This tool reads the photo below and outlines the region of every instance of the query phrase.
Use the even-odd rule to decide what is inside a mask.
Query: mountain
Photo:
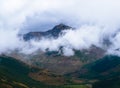
[[[106,55],[106,51],[105,50],[94,45],[92,45],[89,49],[77,50],[72,50],[76,53],[72,56],[64,56],[61,50],[61,53],[57,51],[49,51],[43,52],[39,50],[29,55],[21,53],[14,51],[10,53],[8,53],[0,57],[0,84],[0,88],[4,86],[7,87],[4,85],[10,86],[10,88],[25,88],[23,87],[30,88],[58,88],[118,88],[120,87],[119,82],[120,84],[120,57],[111,55]],[[64,33],[61,31],[68,30],[73,30],[75,29],[71,27],[63,24],[59,24],[52,28],[52,29],[45,32],[39,32],[41,31],[35,32],[30,32],[26,34],[23,35],[23,39],[27,42],[32,39],[39,40],[43,37],[49,37],[58,38],[58,36]],[[104,44],[106,44],[106,46],[109,46],[110,42],[106,38]],[[112,83],[110,84],[110,86],[108,82]],[[62,47],[59,48],[62,49]]]
[[[26,34],[24,34],[23,38],[26,42],[27,41],[31,39],[41,39],[43,37],[52,37],[57,38],[63,30],[73,29],[73,28],[64,24],[60,24],[58,25],[54,26],[56,27],[52,27],[54,28],[44,32],[30,32]]]
[[[14,58],[17,58],[15,59],[20,60],[30,65],[31,65],[45,69],[47,69],[57,74],[64,75],[62,74],[66,74],[68,73],[77,71],[79,69],[86,64],[93,62],[100,59],[100,58],[104,56],[105,51],[104,50],[94,46],[92,46],[89,50],[75,51],[75,55],[73,56],[68,57],[58,53],[57,51],[52,51],[44,52],[38,51],[33,54],[29,55],[23,54],[21,54],[17,52],[11,52],[13,53],[6,55]]]
[[[44,52],[40,51],[39,50],[30,55],[23,54],[16,52],[17,51],[11,53],[6,56],[9,56],[15,58],[18,60],[20,60],[30,65],[38,67],[45,69],[47,69],[57,74],[60,74],[61,75],[69,73],[74,72],[79,69],[84,65],[95,61],[99,59],[104,56],[105,52],[106,51],[102,49],[93,45],[94,46],[91,46],[89,50],[85,49],[80,51],[81,50],[74,50],[75,54],[74,56],[68,57],[63,55],[62,52],[62,45],[60,49],[61,49],[61,53],[57,51],[48,51]],[[32,39],[41,39],[43,37],[52,37],[56,38],[60,36],[59,35],[63,32],[61,31],[68,30],[73,30],[75,29],[71,27],[64,24],[61,24],[57,25],[50,30],[49,30],[45,32],[30,32],[26,34],[23,35],[23,38],[26,42]]]
[[[120,86],[119,82],[120,84],[120,57],[116,56],[108,55],[106,56],[105,56],[102,58],[94,62],[84,65],[82,68],[75,72],[68,74],[65,75],[68,76],[77,78],[82,79],[86,79],[85,81],[89,83],[92,83],[93,87],[94,88],[119,88]]]

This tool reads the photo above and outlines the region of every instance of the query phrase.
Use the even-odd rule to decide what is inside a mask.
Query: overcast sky
[[[93,24],[107,25],[117,27],[120,22],[120,1],[118,0],[33,0],[0,0],[0,27],[4,29],[9,29],[18,28],[23,30],[21,31],[28,31],[41,30],[43,31],[53,27],[55,25],[60,23],[64,23],[69,25],[77,27],[84,23]]]

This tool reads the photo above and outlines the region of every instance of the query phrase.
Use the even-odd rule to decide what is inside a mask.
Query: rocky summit
[[[71,27],[66,25],[61,23],[62,24],[57,25],[54,27],[52,27],[54,28],[44,32],[30,32],[26,34],[24,34],[23,39],[26,41],[33,39],[38,39],[38,40],[42,38],[43,37],[52,37],[57,38],[63,30],[74,29]]]

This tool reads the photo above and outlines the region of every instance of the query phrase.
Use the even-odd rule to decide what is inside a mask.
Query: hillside
[[[54,88],[49,86],[48,86],[43,83],[36,81],[32,79],[28,76],[29,72],[32,72],[30,71],[35,70],[28,67],[28,66],[23,63],[16,60],[12,58],[3,56],[0,56],[0,88]]]
[[[0,56],[0,88],[76,88],[76,86],[79,86],[81,88],[90,88],[90,86],[88,85],[83,84],[77,85],[71,81],[70,80],[69,78],[64,78],[64,77],[59,75],[59,76],[52,73],[47,70],[43,69],[39,69],[35,67],[33,68],[31,68],[27,65],[19,61],[14,59],[14,58],[4,56]]]
[[[7,56],[9,56],[15,58],[18,60],[21,60],[30,65],[38,67],[45,69],[49,69],[48,70],[53,72],[54,73],[61,75],[77,71],[79,69],[84,65],[95,61],[99,59],[104,56],[104,52],[105,52],[104,50],[94,46],[92,47],[88,50],[79,51],[75,51],[75,55],[70,57],[63,56],[63,55],[58,53],[58,52],[55,51],[51,52],[46,52],[46,53],[38,51],[35,53],[30,55],[22,54],[15,52],[13,52]]]
[[[120,77],[119,79],[120,75],[120,57],[116,56],[110,56],[112,55],[108,56],[110,55],[106,56],[102,58],[101,59],[96,61],[92,63],[90,63],[84,66],[80,69],[77,71],[73,73],[67,74],[66,76],[74,77],[77,78],[82,79],[86,79],[84,80],[88,83],[92,83],[93,84],[93,88],[119,88],[120,86]]]

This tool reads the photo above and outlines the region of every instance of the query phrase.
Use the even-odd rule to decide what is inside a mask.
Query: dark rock
[[[23,39],[26,41],[33,39],[35,39],[39,40],[43,37],[52,37],[57,38],[63,30],[72,29],[74,29],[72,27],[62,24],[58,24],[60,25],[56,25],[55,27],[52,27],[54,28],[45,32],[30,32],[26,34],[24,34]]]

